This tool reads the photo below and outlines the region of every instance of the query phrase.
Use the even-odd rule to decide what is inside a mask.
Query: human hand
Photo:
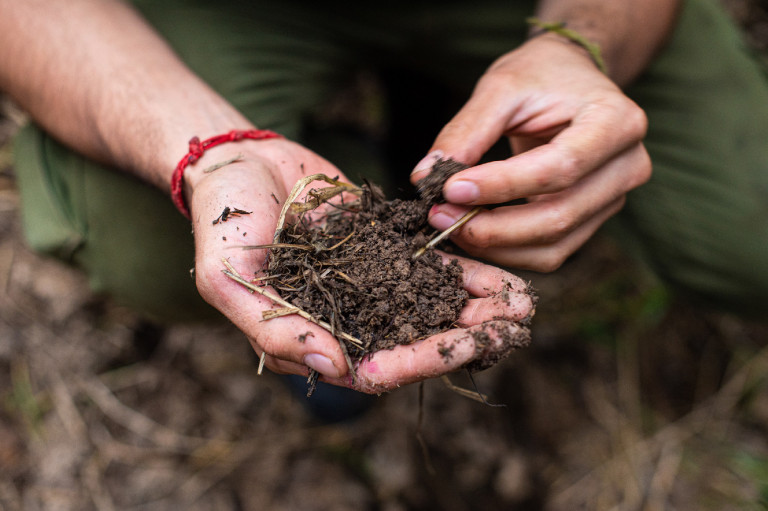
[[[626,193],[650,179],[651,161],[642,143],[647,122],[643,111],[622,93],[613,82],[599,71],[584,50],[551,34],[537,37],[497,60],[480,80],[469,101],[439,134],[429,155],[417,165],[411,180],[417,182],[438,158],[450,158],[471,165],[476,164],[487,150],[502,137],[509,137],[515,157],[474,166],[451,177],[443,188],[447,203],[433,207],[429,215],[431,226],[444,231],[473,206],[501,204],[523,198],[525,204],[502,206],[483,211],[451,235],[454,242],[472,255],[500,265],[542,271],[553,271],[594,234],[597,229],[623,206]]]
[[[190,178],[190,191],[187,195],[192,214],[196,245],[196,280],[201,295],[246,334],[257,354],[266,353],[265,364],[274,372],[307,375],[308,367],[320,372],[323,380],[367,392],[382,392],[405,384],[446,373],[478,359],[491,363],[527,339],[528,331],[516,323],[533,315],[533,300],[526,283],[502,270],[472,260],[463,260],[465,288],[474,296],[463,310],[458,323],[461,327],[413,344],[378,353],[359,364],[353,382],[338,341],[322,328],[295,315],[285,316],[263,321],[261,312],[277,307],[269,299],[259,294],[252,294],[222,273],[224,257],[246,279],[263,266],[266,250],[241,250],[238,246],[271,244],[282,203],[295,182],[303,176],[302,168],[311,173],[340,174],[329,162],[296,144],[281,139],[255,142],[239,143],[234,152],[249,148],[241,159],[204,176],[198,169],[224,158],[220,153],[198,164]],[[226,207],[252,212],[231,217],[225,222],[212,223]]]
[[[534,315],[535,299],[531,287],[523,280],[499,268],[474,260],[441,253],[445,265],[455,258],[463,268],[463,286],[470,296],[457,321],[457,327],[408,345],[399,345],[390,350],[381,350],[359,362],[356,367],[355,379],[350,375],[340,378],[324,378],[327,382],[356,389],[368,393],[381,393],[408,384],[439,376],[466,367],[476,370],[488,368],[507,356],[515,349],[526,346],[530,340],[528,329],[522,325]]]
[[[248,281],[265,265],[267,249],[243,250],[242,246],[272,244],[282,204],[295,183],[306,174],[324,173],[330,176],[341,175],[337,168],[314,153],[293,142],[283,139],[259,140],[244,140],[234,144],[226,144],[206,152],[194,168],[187,170],[187,196],[192,218],[196,250],[195,274],[198,290],[204,299],[223,314],[246,335],[258,356],[266,352],[265,365],[274,372],[307,375],[307,366],[326,376],[339,377],[346,375],[347,365],[337,340],[324,329],[295,315],[285,316],[263,321],[262,311],[280,308],[261,294],[252,294],[222,273],[224,257],[233,268]],[[240,159],[209,173],[201,172],[208,166],[239,154],[243,155]],[[219,218],[226,206],[251,213],[231,215],[224,222]]]

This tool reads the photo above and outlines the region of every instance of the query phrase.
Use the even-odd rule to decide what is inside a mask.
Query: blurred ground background
[[[419,428],[419,387],[411,386],[377,399],[374,407],[357,421],[340,425],[322,425],[274,375],[256,376],[254,358],[245,339],[231,327],[178,326],[162,329],[88,290],[82,274],[29,252],[19,233],[18,205],[9,142],[23,116],[3,99],[0,121],[0,500],[0,510],[432,510],[509,509],[532,510],[695,510],[768,509],[768,325],[706,310],[674,298],[607,240],[598,237],[554,275],[527,275],[541,295],[530,348],[476,377],[478,387],[505,408],[490,407],[462,398],[437,381],[426,382],[423,391],[423,416]],[[767,2],[732,0],[727,3],[758,49],[768,49]],[[454,381],[469,385],[459,374]]]

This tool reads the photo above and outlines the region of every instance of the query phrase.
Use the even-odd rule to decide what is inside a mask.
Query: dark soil
[[[445,182],[453,175],[469,167],[464,164],[450,159],[446,160],[441,159],[435,163],[431,173],[418,182],[418,191],[423,201],[430,205],[434,203],[445,202],[442,192]]]
[[[346,346],[353,360],[383,349],[389,349],[397,345],[408,344],[454,327],[468,295],[462,286],[462,268],[455,260],[445,266],[439,255],[430,250],[414,260],[413,253],[428,242],[427,213],[432,202],[441,196],[442,185],[450,174],[466,166],[450,162],[439,162],[429,181],[425,199],[386,201],[377,187],[365,184],[360,201],[329,209],[325,215],[311,223],[301,216],[284,229],[276,246],[270,248],[270,262],[266,276],[287,301],[331,325],[335,332],[343,332],[362,341],[361,347],[351,343]]]

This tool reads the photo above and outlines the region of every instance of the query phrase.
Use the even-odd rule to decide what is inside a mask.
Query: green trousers
[[[527,31],[524,19],[533,12],[533,1],[476,0],[469,9],[464,1],[365,2],[248,1],[136,0],[135,4],[190,67],[260,127],[276,130],[321,152],[354,179],[363,174],[406,186],[408,170],[427,150],[438,129],[468,96],[476,80],[494,59],[522,42]],[[655,169],[650,182],[629,194],[627,205],[611,224],[619,239],[674,289],[712,305],[744,313],[763,314],[768,310],[768,79],[715,0],[687,0],[673,39],[643,76],[626,92],[646,110],[650,125],[646,143]],[[198,296],[188,272],[193,265],[193,242],[189,225],[162,193],[116,170],[100,167],[65,148],[34,126],[28,126],[17,137],[16,152],[24,230],[31,246],[84,268],[95,290],[105,292],[142,311],[171,320],[199,317],[214,313]],[[354,76],[362,71],[383,73],[397,89],[391,103],[396,112],[399,102],[409,107],[400,110],[410,143],[380,159],[366,145],[322,129],[312,129],[308,119]],[[431,109],[441,100],[446,109]]]

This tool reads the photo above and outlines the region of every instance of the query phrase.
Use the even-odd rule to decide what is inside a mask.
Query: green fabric
[[[313,147],[351,176],[383,176],[384,165],[370,144],[329,131],[307,130],[307,119],[359,70],[399,69],[400,94],[412,93],[406,118],[414,123],[432,115],[426,106],[432,94],[414,86],[410,92],[411,76],[425,77],[450,89],[450,97],[465,99],[479,76],[496,57],[521,43],[526,33],[525,18],[533,12],[533,1],[478,0],[469,10],[465,2],[391,2],[387,3],[282,1],[273,3],[198,0],[136,0],[135,4],[166,38],[188,65],[260,127],[273,129]],[[668,282],[698,298],[739,311],[765,312],[768,295],[767,179],[768,89],[764,75],[742,44],[738,34],[712,0],[689,0],[673,40],[647,73],[628,92],[648,113],[650,128],[646,143],[656,167],[651,182],[630,194],[626,209],[612,222],[618,235]],[[17,158],[25,230],[32,246],[85,268],[95,289],[110,293],[135,307],[167,318],[196,317],[210,309],[200,301],[187,271],[192,267],[192,241],[188,225],[162,194],[119,172],[97,166],[66,150],[32,126],[17,138]],[[425,152],[436,132],[427,130],[417,151]],[[390,171],[396,182],[407,178]]]
[[[664,280],[679,290],[717,306],[757,315],[768,311],[768,85],[764,70],[743,43],[739,33],[714,3],[703,0],[689,0],[673,39],[646,74],[627,93],[647,111],[650,129],[645,143],[654,163],[654,173],[650,182],[630,194],[627,206],[619,217],[625,236],[634,238],[632,244]]]
[[[218,313],[200,298],[190,273],[193,263],[193,244],[188,221],[178,213],[163,193],[123,174],[103,168],[70,151],[36,128],[27,125],[16,138],[16,170],[21,193],[23,227],[31,247],[85,269],[91,286],[97,292],[113,295],[123,303],[157,320],[172,321],[219,317]]]

